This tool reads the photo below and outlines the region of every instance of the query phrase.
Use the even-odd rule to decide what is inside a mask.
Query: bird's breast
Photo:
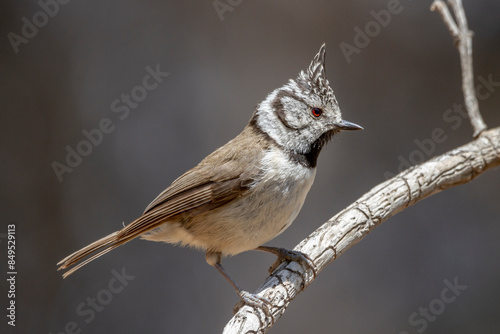
[[[272,239],[284,231],[293,221],[297,216],[313,183],[316,171],[315,169],[306,167],[290,159],[287,153],[277,148],[273,148],[264,154],[261,164],[261,176],[244,195],[227,206],[221,214],[229,218],[226,225],[232,236],[232,240],[222,252],[226,254],[235,254],[258,247]]]
[[[239,197],[220,207],[192,217],[188,228],[181,222],[176,220],[164,223],[157,231],[143,237],[149,240],[188,245],[206,250],[220,252],[224,255],[234,255],[257,247],[266,243],[281,233],[291,224],[298,214],[312,185],[316,173],[315,168],[308,168],[290,158],[285,152],[276,147],[265,152],[258,165],[260,173],[248,190]]]

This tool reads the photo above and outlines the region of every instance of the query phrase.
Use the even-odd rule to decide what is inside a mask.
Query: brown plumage
[[[187,245],[205,250],[206,262],[215,267],[229,281],[243,301],[251,305],[262,306],[266,301],[241,289],[227,273],[221,263],[222,257],[250,250],[257,250],[273,253],[279,257],[278,264],[284,259],[299,262],[314,271],[313,263],[304,254],[263,245],[284,231],[297,216],[314,181],[318,155],[323,147],[335,133],[344,130],[360,130],[360,126],[343,120],[336,98],[326,78],[325,65],[325,46],[324,43],[306,71],[301,72],[298,78],[273,91],[257,107],[249,123],[237,137],[205,158],[195,167],[178,178],[147,207],[143,215],[120,230],[109,235],[68,256],[59,263],[61,270],[76,265],[63,275],[65,277],[107,252],[140,236],[147,240]]]
[[[195,167],[178,178],[155,199],[147,207],[142,216],[138,218],[120,230],[96,241],[60,261],[58,270],[67,269],[73,265],[78,264],[63,274],[64,278],[70,275],[78,269],[115,248],[128,242],[156,228],[165,222],[172,221],[188,223],[190,217],[204,213],[222,206],[233,200],[245,192],[249,186],[259,175],[259,169],[256,163],[263,152],[267,150],[269,143],[266,139],[266,135],[256,129],[251,121],[241,134],[208,156]],[[241,154],[240,150],[244,150],[245,154]],[[85,258],[83,262],[77,263]]]

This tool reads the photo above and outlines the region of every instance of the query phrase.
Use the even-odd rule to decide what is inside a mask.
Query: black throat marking
[[[257,123],[257,113],[255,112],[250,121],[249,126],[253,128],[253,130],[260,134],[264,136],[275,146],[285,151],[291,161],[301,165],[307,168],[315,168],[317,165],[317,160],[320,153],[322,149],[331,138],[336,132],[335,130],[330,131],[323,134],[313,143],[305,153],[300,153],[285,149],[283,146],[278,143],[267,133],[261,129]]]
[[[332,130],[323,134],[311,145],[306,153],[288,152],[290,158],[300,164],[306,167],[311,168],[315,168],[317,165],[317,160],[320,153],[322,149],[335,133],[336,131]]]

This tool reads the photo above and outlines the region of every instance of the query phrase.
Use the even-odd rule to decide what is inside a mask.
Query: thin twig
[[[431,6],[431,11],[438,11],[438,12],[441,16],[443,21],[449,30],[450,33],[454,39],[456,45],[458,45],[459,41],[460,31],[453,18],[445,3],[442,1],[434,1],[432,5]]]
[[[435,0],[431,6],[431,11],[438,11],[454,40],[455,44],[459,51],[461,63],[462,75],[462,88],[465,104],[473,129],[473,137],[477,138],[487,127],[483,120],[479,110],[478,101],[475,92],[473,72],[472,47],[472,40],[473,32],[469,30],[465,14],[461,0],[447,0],[454,13],[456,21],[453,18],[446,4],[443,1]]]

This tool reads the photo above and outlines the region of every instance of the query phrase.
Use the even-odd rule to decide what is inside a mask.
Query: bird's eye
[[[312,108],[311,112],[314,117],[320,117],[322,115],[323,111],[322,109],[318,108]]]

